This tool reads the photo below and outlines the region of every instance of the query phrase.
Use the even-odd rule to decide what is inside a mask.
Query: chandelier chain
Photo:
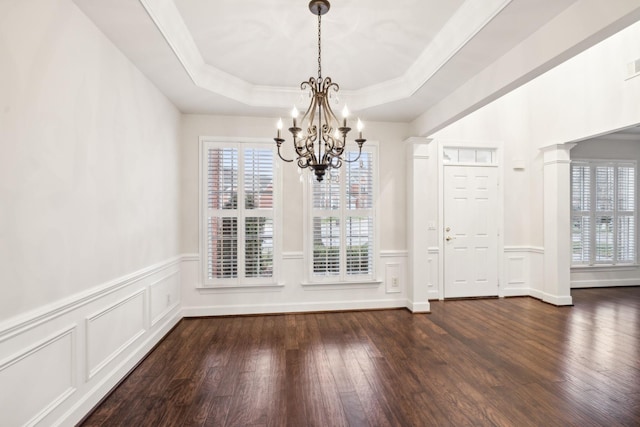
[[[320,10],[318,10],[318,78],[320,81],[322,77],[321,72],[321,17]]]

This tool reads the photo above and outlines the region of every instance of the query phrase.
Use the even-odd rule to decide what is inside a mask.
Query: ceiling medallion
[[[340,168],[343,162],[354,162],[358,160],[361,154],[362,146],[366,140],[362,138],[363,125],[361,121],[357,121],[358,136],[355,140],[359,148],[358,157],[348,160],[342,156],[345,149],[347,135],[351,129],[348,125],[348,108],[344,106],[342,124],[337,118],[330,105],[331,93],[339,90],[338,84],[333,82],[330,77],[322,78],[321,59],[321,17],[329,11],[330,3],[326,0],[311,0],[309,4],[310,11],[318,17],[318,79],[312,77],[301,83],[301,90],[310,92],[311,101],[306,111],[298,123],[299,113],[295,106],[292,111],[292,125],[289,129],[293,137],[293,144],[297,157],[296,161],[300,168],[312,168],[319,183],[323,180],[328,168]],[[274,139],[276,143],[279,157],[286,162],[295,161],[283,158],[280,152],[281,145],[285,140],[281,137],[282,123],[281,118],[277,125],[277,135]]]

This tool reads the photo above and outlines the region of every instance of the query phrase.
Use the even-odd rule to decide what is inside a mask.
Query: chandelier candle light
[[[354,162],[359,159],[362,151],[362,146],[366,140],[362,138],[363,125],[359,118],[357,122],[358,137],[355,141],[359,148],[358,156],[350,161],[342,157],[346,144],[347,135],[351,130],[347,121],[349,113],[345,105],[342,114],[342,124],[337,118],[329,105],[330,91],[338,92],[339,86],[328,77],[322,78],[321,61],[321,17],[329,11],[330,3],[326,0],[311,0],[309,4],[310,11],[318,17],[318,78],[310,77],[309,80],[301,83],[301,90],[311,90],[311,101],[300,122],[300,128],[298,124],[299,111],[294,107],[292,111],[292,125],[289,129],[293,137],[293,143],[297,158],[297,163],[300,168],[310,168],[314,171],[317,181],[322,182],[328,168],[340,168],[343,162]],[[279,157],[286,162],[294,162],[282,157],[280,150],[282,144],[285,140],[280,136],[283,124],[281,118],[277,124],[277,136],[275,140]]]

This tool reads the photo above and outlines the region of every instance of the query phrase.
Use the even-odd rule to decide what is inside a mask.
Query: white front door
[[[498,199],[497,168],[484,166],[444,166],[444,298],[490,296],[498,296]]]

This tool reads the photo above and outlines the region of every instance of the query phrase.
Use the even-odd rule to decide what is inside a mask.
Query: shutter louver
[[[273,223],[272,219],[263,217],[247,217],[245,221],[245,273],[246,277],[272,277],[273,273],[272,269],[273,263]]]
[[[591,180],[590,167],[582,165],[574,164],[571,171],[572,211],[572,260],[573,264],[590,264],[591,243],[590,222],[591,199],[590,194]]]
[[[209,279],[224,278],[233,278],[237,277],[237,219],[232,217],[211,217],[208,221],[208,229],[207,236],[209,256],[208,257],[208,275]]]
[[[208,175],[207,184],[208,208],[213,209],[235,209],[237,201],[234,197],[237,193],[238,171],[238,154],[237,149],[222,148],[220,149],[208,149]]]
[[[313,217],[313,269],[314,275],[326,276],[327,275],[338,275],[340,272],[340,220],[336,217]]]
[[[346,266],[348,275],[365,275],[372,274],[373,260],[373,219],[370,217],[348,217],[346,235],[347,242],[346,253]]]
[[[635,204],[635,185],[636,179],[635,168],[631,165],[619,165],[617,172],[617,250],[616,256],[619,263],[631,263],[635,262],[636,256]]]

